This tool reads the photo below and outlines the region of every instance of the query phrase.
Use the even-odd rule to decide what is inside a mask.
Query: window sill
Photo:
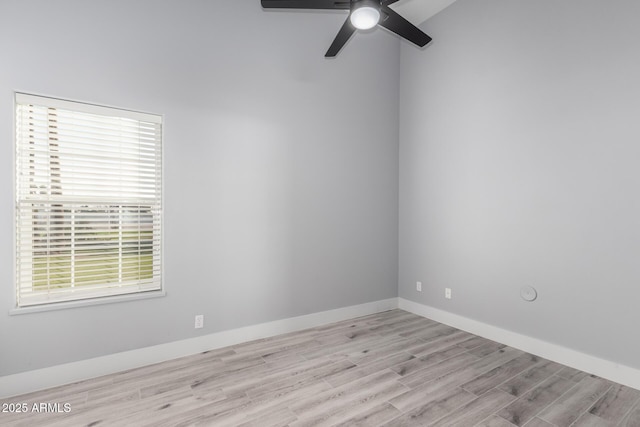
[[[63,310],[98,305],[132,301],[146,299],[158,298],[166,296],[166,291],[162,290],[111,296],[79,300],[45,304],[23,307],[17,307],[9,310],[9,315],[18,315],[42,312],[50,311]]]

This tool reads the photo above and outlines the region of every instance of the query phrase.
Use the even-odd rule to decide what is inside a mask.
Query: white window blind
[[[74,300],[150,291],[161,289],[162,143],[162,122],[160,116],[23,94],[16,94],[16,182],[17,302],[20,307]]]

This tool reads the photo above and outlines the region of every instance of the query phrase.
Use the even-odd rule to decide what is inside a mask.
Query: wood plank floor
[[[640,427],[640,392],[509,347],[400,310],[395,310],[247,343],[0,401],[2,406],[25,402],[30,412],[20,414],[0,413],[0,425],[5,426],[290,426],[341,426],[580,427]],[[31,412],[34,403],[70,405],[68,413],[45,413]]]

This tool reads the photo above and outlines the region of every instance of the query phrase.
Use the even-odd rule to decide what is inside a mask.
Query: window
[[[66,301],[161,290],[162,158],[162,122],[160,116],[17,93],[16,98],[16,178],[17,306],[24,307]]]

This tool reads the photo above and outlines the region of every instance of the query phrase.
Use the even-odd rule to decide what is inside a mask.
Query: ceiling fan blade
[[[411,42],[421,47],[424,46],[432,40],[432,38],[423,32],[404,18],[387,6],[382,5],[380,10],[384,13],[378,24],[389,30]]]
[[[382,5],[387,6],[397,2],[398,1],[400,0],[383,0],[382,3]]]
[[[281,8],[304,9],[343,9],[350,10],[350,1],[346,0],[338,1],[340,0],[261,0],[262,8]]]
[[[335,57],[337,54],[347,42],[355,32],[356,28],[352,25],[349,16],[347,18],[334,40],[327,52],[326,51],[325,57]]]

